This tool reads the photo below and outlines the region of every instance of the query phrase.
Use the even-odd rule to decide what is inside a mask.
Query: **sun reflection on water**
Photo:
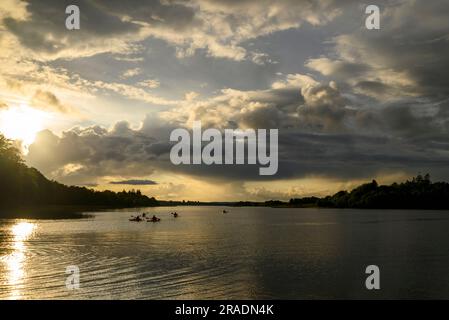
[[[11,231],[11,249],[14,251],[4,258],[4,261],[6,265],[8,284],[11,288],[10,297],[12,299],[17,299],[21,298],[21,289],[22,282],[26,274],[25,273],[24,265],[26,257],[26,241],[32,234],[36,226],[32,223],[28,222],[20,222],[12,226]]]

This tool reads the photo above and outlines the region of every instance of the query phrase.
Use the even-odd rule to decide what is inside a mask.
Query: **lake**
[[[352,209],[240,208],[226,208],[227,214],[222,213],[223,207],[160,207],[144,209],[162,219],[159,223],[131,222],[127,219],[138,211],[133,209],[94,213],[91,218],[70,220],[0,220],[0,299],[314,299],[449,298],[449,211],[357,210]],[[380,290],[366,290],[365,285],[365,267],[373,264],[380,267]],[[66,288],[66,267],[74,265],[80,269],[80,289],[71,291]],[[177,219],[169,214],[176,210],[180,215]]]

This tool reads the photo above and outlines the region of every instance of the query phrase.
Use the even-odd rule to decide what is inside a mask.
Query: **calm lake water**
[[[229,213],[222,214],[222,207],[164,207],[145,210],[162,218],[160,223],[128,222],[129,215],[137,213],[131,210],[95,213],[91,218],[72,220],[0,220],[0,299],[247,299],[386,298],[449,298],[449,212],[437,211],[311,209],[229,208]],[[379,265],[381,290],[371,292],[365,288],[365,267],[371,264]],[[80,289],[72,291],[66,289],[66,266],[75,265],[80,268]],[[181,214],[177,220],[170,215],[171,210]]]

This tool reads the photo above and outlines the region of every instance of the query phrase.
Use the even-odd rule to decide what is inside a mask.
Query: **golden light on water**
[[[12,289],[10,295],[10,299],[19,299],[21,296],[21,286],[25,273],[24,265],[26,258],[26,241],[32,234],[35,228],[35,224],[27,222],[20,222],[12,226],[11,231],[11,240],[12,244],[10,248],[14,251],[3,259],[6,265],[8,284]]]

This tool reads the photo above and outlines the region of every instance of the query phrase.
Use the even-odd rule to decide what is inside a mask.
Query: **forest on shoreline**
[[[4,216],[3,212],[9,212],[13,209],[17,212],[24,208],[42,208],[36,212],[53,211],[57,212],[70,211],[91,211],[95,209],[116,208],[129,208],[163,206],[198,206],[202,205],[221,206],[241,206],[292,207],[350,208],[371,209],[449,209],[449,182],[432,182],[429,175],[419,175],[408,181],[389,185],[379,185],[375,180],[357,187],[350,191],[340,191],[333,195],[321,198],[316,197],[293,198],[288,201],[270,200],[263,202],[246,201],[230,202],[169,201],[157,200],[153,197],[145,196],[138,190],[115,192],[107,190],[103,191],[96,191],[85,187],[69,186],[48,179],[36,169],[26,166],[19,152],[12,142],[0,134],[0,216]],[[36,213],[38,217],[45,213]]]
[[[337,208],[381,209],[425,209],[440,210],[449,209],[449,183],[445,182],[431,182],[429,173],[423,176],[419,175],[403,183],[394,183],[390,185],[380,185],[374,180],[369,183],[363,184],[350,191],[340,191],[333,195],[322,198],[312,197],[291,199],[285,206],[296,207],[314,207]]]
[[[156,206],[160,203],[154,198],[144,195],[138,190],[115,192],[107,190],[105,191],[96,191],[85,187],[73,186],[68,186],[48,179],[40,172],[37,169],[26,166],[20,154],[11,141],[0,135],[0,209],[10,209],[36,207],[74,206],[87,207],[112,207],[116,208],[135,207],[145,207]]]
[[[350,191],[340,191],[331,196],[321,197],[313,197],[293,198],[288,201],[270,200],[263,202],[242,201],[233,203],[232,206],[260,206],[285,208],[305,208],[309,207],[328,208],[346,208],[369,209],[417,209],[440,210],[449,210],[449,183],[445,182],[431,182],[429,173],[423,176],[419,175],[402,183],[394,183],[390,185],[379,185],[376,180],[359,186]]]

